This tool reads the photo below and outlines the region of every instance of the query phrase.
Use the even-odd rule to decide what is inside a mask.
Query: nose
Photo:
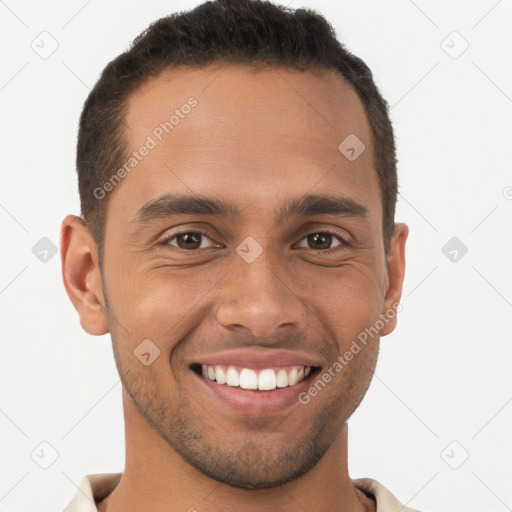
[[[291,331],[304,332],[306,321],[306,307],[294,285],[293,271],[286,271],[284,264],[279,264],[269,252],[265,250],[253,263],[248,263],[237,254],[231,270],[219,286],[216,314],[218,323],[229,330],[249,330],[253,336],[268,340],[281,334],[285,328]]]

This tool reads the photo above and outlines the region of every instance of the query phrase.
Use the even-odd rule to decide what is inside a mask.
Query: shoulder
[[[376,480],[369,478],[360,478],[358,479],[352,479],[354,486],[374,499],[376,503],[377,512],[421,512],[416,509],[410,508],[403,505],[389,490]]]
[[[85,476],[81,481],[75,495],[71,501],[66,507],[63,512],[96,512],[97,510],[95,503],[102,500],[111,493],[118,483],[123,473],[102,473],[100,474],[90,474]]]

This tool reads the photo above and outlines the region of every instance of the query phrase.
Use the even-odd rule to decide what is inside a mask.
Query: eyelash
[[[351,245],[351,243],[343,237],[338,234],[328,230],[321,230],[317,231],[312,231],[299,240],[301,241],[313,234],[324,234],[331,235],[339,240],[340,245],[334,247],[329,249],[321,250],[317,250],[311,249],[312,251],[330,255],[332,253],[348,249]],[[213,241],[212,237],[207,232],[200,230],[192,230],[188,229],[174,234],[163,239],[159,243],[159,245],[164,247],[168,246],[170,241],[181,235],[193,233],[201,235]],[[174,248],[183,253],[188,254],[197,253],[200,249],[187,250],[173,245]],[[212,247],[207,249],[213,249]]]

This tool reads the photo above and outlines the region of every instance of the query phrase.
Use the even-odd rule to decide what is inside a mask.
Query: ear
[[[385,299],[382,312],[386,319],[385,324],[379,335],[384,336],[391,333],[395,329],[397,322],[397,314],[400,309],[399,303],[401,297],[406,265],[405,256],[405,248],[409,230],[406,224],[400,223],[395,225],[395,229],[391,240],[391,244],[386,264],[387,268],[387,272],[385,288]]]
[[[61,230],[60,249],[62,268],[62,276],[65,288],[68,295],[79,315],[82,328],[91,335],[102,335],[109,332],[105,307],[96,245],[92,236],[81,218],[74,215],[69,215],[62,221]]]

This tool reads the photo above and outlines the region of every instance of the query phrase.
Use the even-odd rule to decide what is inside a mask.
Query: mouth
[[[191,370],[205,379],[230,387],[237,387],[247,390],[270,391],[283,388],[292,387],[310,377],[320,371],[320,367],[300,365],[292,365],[281,367],[272,367],[261,369],[255,369],[243,367],[235,365],[210,365],[195,363],[191,365]]]
[[[223,405],[228,407],[232,411],[251,416],[266,416],[278,413],[299,402],[299,395],[307,389],[312,381],[321,371],[321,366],[291,365],[278,367],[274,366],[258,369],[233,365],[192,363],[190,368],[201,388]]]

